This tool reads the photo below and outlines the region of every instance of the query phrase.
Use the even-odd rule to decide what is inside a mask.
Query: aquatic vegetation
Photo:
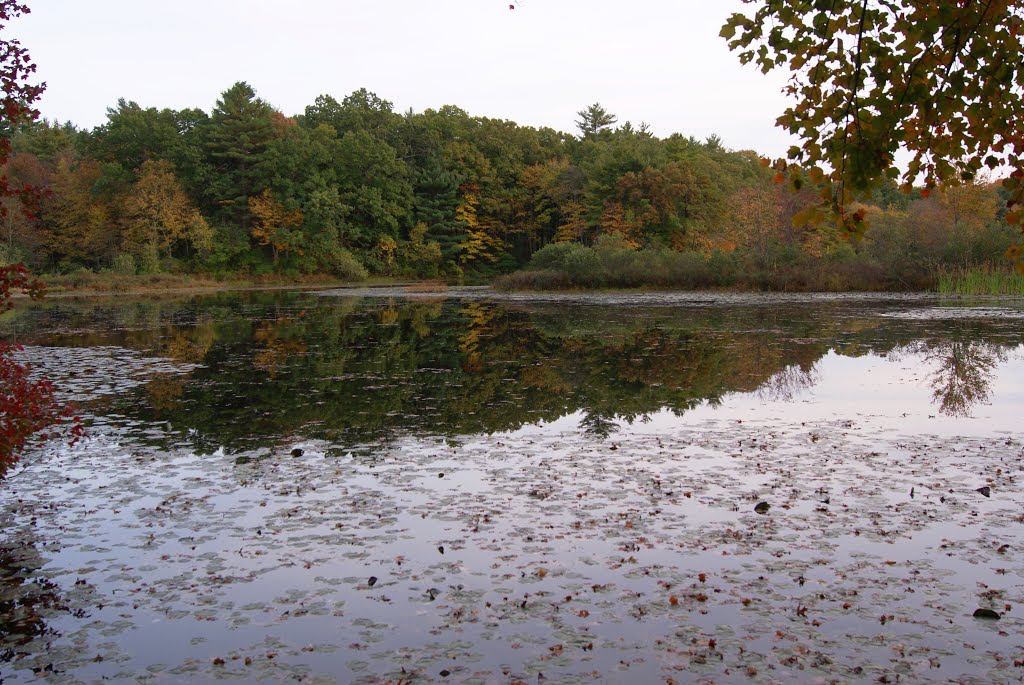
[[[1011,268],[977,267],[945,270],[939,273],[937,291],[944,294],[971,295],[1024,295],[1024,276]]]

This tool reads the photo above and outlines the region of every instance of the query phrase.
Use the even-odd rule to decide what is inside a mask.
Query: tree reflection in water
[[[580,421],[580,426],[584,433],[602,438],[606,438],[620,429],[614,416],[605,415],[599,412],[586,412]]]
[[[933,399],[942,414],[955,417],[970,417],[974,406],[990,402],[992,382],[995,378],[995,369],[998,363],[1006,361],[1007,355],[1006,351],[990,344],[979,342],[954,341],[929,345],[924,351],[925,357],[937,367],[930,381]]]
[[[819,382],[820,374],[816,364],[807,367],[796,365],[790,365],[768,378],[757,390],[758,398],[767,401],[783,401],[788,402],[793,400],[802,392],[811,388]]]
[[[70,347],[117,346],[194,365],[185,373],[152,379],[147,387],[118,393],[102,411],[194,429],[211,450],[268,446],[300,436],[355,446],[376,444],[407,433],[456,435],[502,432],[579,413],[583,432],[608,437],[619,425],[667,410],[679,416],[702,404],[717,406],[729,394],[752,393],[765,402],[792,401],[820,381],[819,361],[830,353],[844,357],[883,355],[931,367],[933,400],[944,415],[967,416],[977,404],[988,401],[997,366],[1024,338],[1012,319],[914,321],[881,317],[877,304],[833,301],[691,307],[607,306],[386,298],[314,298],[293,293],[259,293],[120,306],[56,303],[41,311],[21,335],[38,344]]]
[[[899,346],[890,351],[888,356],[892,361],[912,356],[922,358],[929,368],[928,384],[931,390],[932,401],[941,415],[952,417],[971,417],[976,406],[990,402],[998,365],[1007,361],[1012,347],[986,342],[982,339],[971,340],[960,336],[952,338],[930,338]]]

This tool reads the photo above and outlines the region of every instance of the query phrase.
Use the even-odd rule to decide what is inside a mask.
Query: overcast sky
[[[28,0],[33,13],[9,23],[6,32],[29,49],[48,87],[39,106],[45,117],[91,127],[104,123],[106,109],[123,97],[144,106],[211,109],[220,93],[241,79],[285,114],[298,114],[322,92],[339,99],[362,86],[393,103],[397,112],[455,104],[472,114],[575,132],[576,112],[596,100],[624,121],[647,122],[659,137],[677,132],[702,138],[717,133],[728,147],[781,156],[792,142],[772,123],[784,107],[782,74],[765,76],[752,66],[742,67],[717,34],[727,15],[742,8],[740,0],[522,0],[512,12],[505,0],[178,0]]]

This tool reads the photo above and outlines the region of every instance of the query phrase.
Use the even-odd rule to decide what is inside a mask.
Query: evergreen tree
[[[614,125],[617,121],[617,117],[609,112],[597,102],[588,107],[576,113],[581,117],[576,123],[584,138],[595,138],[603,131]]]
[[[423,223],[426,227],[427,240],[440,244],[443,262],[453,261],[457,258],[464,232],[464,226],[456,220],[455,212],[459,203],[458,190],[461,180],[457,174],[444,168],[438,159],[432,158],[426,165],[418,170],[414,190],[414,218],[417,223]]]
[[[207,190],[207,197],[214,203],[216,215],[223,220],[237,225],[247,230],[250,224],[248,198],[262,191],[267,173],[263,166],[268,146],[275,134],[273,121],[274,109],[256,96],[255,91],[246,82],[238,82],[222,94],[213,111],[206,132],[206,149],[212,173]]]

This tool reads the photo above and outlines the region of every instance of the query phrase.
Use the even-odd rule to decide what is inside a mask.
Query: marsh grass
[[[976,267],[942,270],[938,277],[937,292],[944,294],[971,295],[1024,295],[1024,275],[1010,268],[998,268],[986,265]]]

